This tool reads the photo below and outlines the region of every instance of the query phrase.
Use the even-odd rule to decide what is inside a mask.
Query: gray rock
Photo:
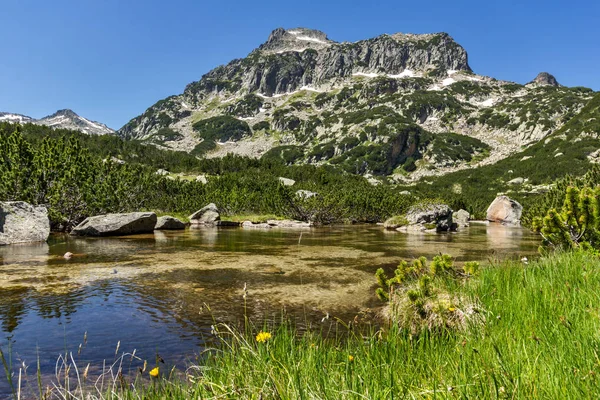
[[[506,196],[502,195],[495,198],[488,208],[486,218],[488,221],[504,223],[504,224],[519,225],[523,208],[517,201],[513,200]]]
[[[512,179],[506,183],[509,185],[522,185],[524,182],[525,181],[524,178],[520,177],[518,177],[516,178]]]
[[[86,218],[85,220],[71,231],[71,235],[80,236],[104,236],[127,235],[153,232],[157,222],[157,217],[155,213],[151,212],[134,212],[132,213],[112,214],[100,215]]]
[[[14,202],[0,202],[0,245],[6,245],[19,243],[36,242],[44,242],[48,239],[50,232],[50,224],[46,208],[42,206],[34,206],[28,203],[20,201]]]
[[[205,175],[199,175],[196,177],[196,181],[199,182],[203,183],[201,184],[205,184],[207,183],[207,179]]]
[[[470,214],[466,210],[462,209],[458,211],[453,213],[452,218],[453,218],[453,222],[457,224],[457,226],[462,227],[467,227],[469,226]]]
[[[274,227],[266,223],[254,223],[250,221],[245,221],[241,224],[242,228],[248,229],[271,229]]]
[[[192,214],[189,218],[191,224],[197,225],[200,224],[215,224],[215,222],[220,220],[220,215],[218,209],[214,203],[211,203],[206,206]]]
[[[268,220],[267,223],[268,224],[274,227],[287,228],[308,228],[313,226],[314,224],[311,222],[306,222],[294,220]]]
[[[163,216],[158,218],[154,230],[185,230],[186,224],[180,220],[174,217],[170,216]]]
[[[302,199],[308,199],[319,195],[318,193],[309,191],[307,190],[299,190],[295,192],[296,196]]]
[[[242,224],[240,222],[230,221],[224,221],[220,220],[215,222],[216,226],[223,227],[238,227]]]
[[[290,178],[278,177],[279,181],[285,186],[292,186],[295,184],[295,180],[289,179]]]
[[[170,171],[168,171],[164,169],[158,169],[155,173],[156,175],[160,175],[163,176],[171,174],[168,172]]]
[[[421,229],[417,226],[424,228],[423,230],[441,232],[448,231],[453,228],[452,211],[449,206],[442,204],[427,204],[425,205],[417,205],[410,208],[405,217],[408,223],[407,228],[408,230]]]

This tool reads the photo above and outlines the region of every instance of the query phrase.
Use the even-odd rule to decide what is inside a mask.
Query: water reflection
[[[493,251],[495,257],[518,257],[535,253],[539,240],[537,236],[522,228],[509,228],[498,225],[474,225],[457,233],[439,235],[390,233],[377,226],[338,226],[298,231],[281,229],[255,230],[206,228],[119,238],[73,238],[67,235],[53,235],[48,244],[0,247],[0,325],[5,339],[10,339],[17,356],[32,363],[40,349],[43,368],[52,369],[58,354],[68,349],[76,349],[87,331],[90,344],[83,357],[91,363],[114,357],[115,344],[121,340],[121,348],[130,351],[136,349],[150,359],[157,349],[166,359],[177,362],[199,350],[210,337],[210,326],[217,322],[239,323],[247,314],[253,321],[277,320],[284,309],[303,328],[306,323],[318,325],[326,313],[348,320],[357,315],[368,318],[371,307],[377,304],[373,295],[374,271],[380,267],[391,269],[402,259],[449,253],[459,261],[487,259]],[[242,301],[242,289],[245,283],[249,289],[247,304]],[[61,256],[68,251],[75,254],[70,261]]]

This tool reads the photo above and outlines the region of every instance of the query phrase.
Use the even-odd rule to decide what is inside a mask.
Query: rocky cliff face
[[[114,130],[101,123],[89,120],[76,114],[76,113],[68,109],[62,109],[53,114],[40,119],[36,119],[19,114],[7,113],[0,112],[0,122],[22,123],[20,124],[31,123],[41,125],[46,125],[55,128],[76,130],[88,134],[98,135],[109,134],[115,134]]]
[[[162,147],[189,151],[199,156],[218,157],[230,152],[255,157],[276,157],[288,163],[334,164],[352,173],[390,175],[407,180],[495,162],[536,143],[559,129],[588,103],[594,94],[590,89],[561,87],[550,74],[540,74],[534,84],[522,85],[477,75],[469,68],[467,52],[446,33],[416,35],[398,33],[350,43],[333,41],[320,31],[302,28],[287,29],[279,28],[271,33],[268,39],[245,58],[217,67],[186,87],[183,94],[161,100],[119,130],[121,137],[140,139]]]

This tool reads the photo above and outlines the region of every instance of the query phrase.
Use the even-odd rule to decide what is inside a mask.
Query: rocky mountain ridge
[[[162,147],[188,151],[199,156],[218,157],[230,153],[260,157],[274,157],[289,163],[333,164],[349,172],[365,175],[390,175],[398,180],[411,181],[427,176],[494,163],[526,148],[553,134],[580,112],[595,94],[591,89],[562,87],[549,73],[541,73],[531,84],[523,85],[474,74],[470,67],[466,51],[446,33],[384,35],[351,43],[331,41],[324,32],[303,28],[286,29],[278,28],[272,32],[268,39],[245,58],[234,60],[207,73],[199,81],[188,84],[182,95],[172,96],[158,102],[118,131],[118,135],[130,139],[138,139]]]
[[[40,119],[35,119],[31,117],[19,114],[0,112],[0,122],[23,123],[30,123],[49,126],[55,128],[75,130],[92,135],[115,134],[114,130],[101,123],[87,119],[78,115],[70,109],[63,109]]]

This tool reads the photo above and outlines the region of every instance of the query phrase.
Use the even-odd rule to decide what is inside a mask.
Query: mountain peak
[[[529,82],[529,84],[533,84],[541,86],[552,86],[556,87],[560,86],[560,85],[554,76],[547,72],[540,72],[533,81]]]
[[[53,114],[56,115],[61,115],[73,117],[76,117],[80,116],[73,111],[74,110],[68,109],[60,109],[62,110],[58,110]]]
[[[71,109],[61,109],[52,114],[34,122],[56,128],[77,130],[87,134],[98,134],[96,135],[111,134],[115,132],[105,125],[95,121],[92,121],[80,116]]]
[[[280,53],[286,51],[297,51],[309,48],[316,49],[320,49],[328,46],[336,42],[330,40],[324,32],[312,29],[300,27],[287,30],[281,27],[272,31],[266,42],[259,46],[258,50],[276,53]]]

